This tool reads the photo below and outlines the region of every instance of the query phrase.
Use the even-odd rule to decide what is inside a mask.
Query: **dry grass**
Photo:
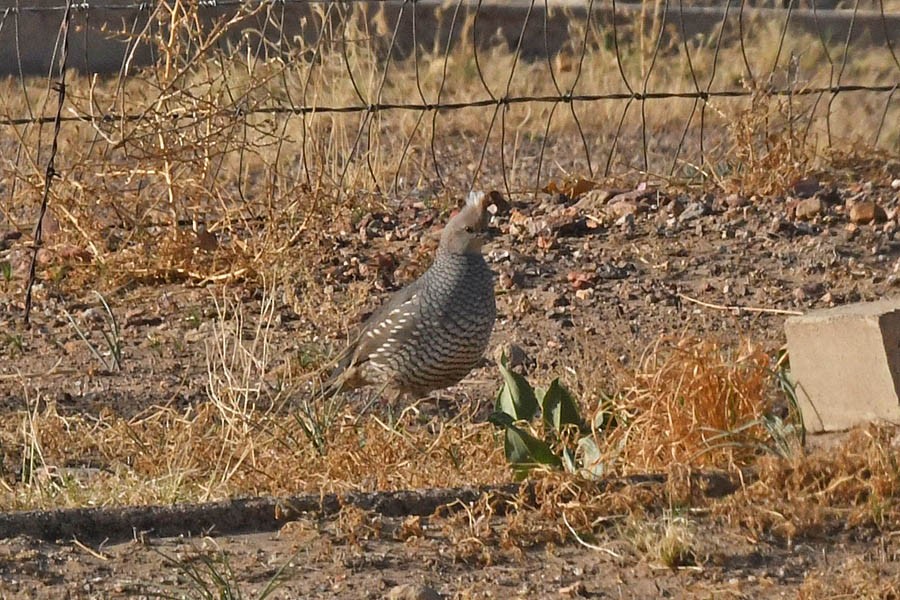
[[[840,577],[829,577],[827,573],[815,571],[808,574],[799,589],[797,596],[799,600],[810,600],[818,598],[856,598],[869,600],[882,599],[891,599],[900,597],[900,579],[895,575],[884,574],[878,562],[864,561],[854,557],[837,566]]]
[[[0,420],[0,443],[4,449],[5,489],[1,503],[9,508],[118,504],[218,499],[239,494],[282,494],[309,491],[377,490],[501,483],[511,477],[497,432],[487,423],[474,421],[475,405],[465,405],[455,418],[422,421],[415,406],[402,412],[395,427],[386,425],[377,415],[358,416],[351,405],[341,406],[320,431],[322,439],[311,439],[305,422],[286,401],[309,394],[305,386],[286,387],[267,376],[280,359],[270,346],[271,296],[265,295],[258,315],[243,315],[239,303],[221,299],[207,349],[208,401],[182,409],[155,406],[130,419],[106,408],[98,414],[65,414],[43,396],[32,397],[27,411],[7,413]],[[707,341],[683,340],[677,344],[656,346],[626,378],[613,406],[604,401],[602,408],[615,417],[616,425],[596,434],[610,473],[669,472],[674,466],[730,468],[751,463],[760,455],[768,430],[752,422],[766,413],[773,391],[767,355],[752,347],[737,356]]]
[[[690,520],[684,516],[674,514],[670,511],[666,511],[659,519],[633,519],[624,527],[623,536],[631,542],[636,550],[646,556],[649,560],[673,569],[696,564],[698,559],[696,555],[696,540]]]
[[[665,471],[673,464],[730,467],[745,465],[755,461],[771,436],[763,424],[763,418],[770,413],[775,395],[774,374],[771,357],[759,346],[744,342],[737,349],[710,339],[685,337],[677,340],[663,339],[646,351],[636,366],[620,373],[617,393],[609,395],[609,381],[596,379],[596,373],[588,370],[577,387],[596,404],[587,408],[594,415],[596,439],[607,449],[604,459],[622,473]],[[589,364],[596,364],[602,360],[591,347],[586,346],[582,360]]]
[[[391,203],[440,179],[452,194],[473,185],[527,192],[565,174],[587,175],[590,169],[573,112],[547,102],[515,105],[496,114],[493,106],[423,114],[410,111],[341,114],[320,112],[305,115],[239,114],[289,105],[334,106],[420,101],[466,102],[508,92],[512,96],[551,96],[575,86],[575,94],[627,93],[618,63],[632,88],[677,92],[692,91],[715,76],[713,89],[750,88],[751,98],[714,98],[704,108],[687,99],[649,100],[644,109],[617,100],[574,105],[594,171],[603,171],[610,156],[611,173],[623,180],[670,177],[753,194],[780,193],[801,175],[828,165],[830,149],[865,157],[896,151],[898,131],[889,127],[873,142],[885,99],[879,94],[773,97],[763,93],[769,83],[798,91],[834,83],[832,64],[842,60],[843,48],[790,30],[779,55],[780,22],[747,23],[746,54],[759,85],[749,81],[741,50],[730,31],[717,56],[715,35],[686,41],[667,31],[655,57],[658,26],[622,22],[618,59],[605,31],[590,29],[582,69],[576,68],[585,34],[573,20],[569,46],[553,61],[524,62],[505,49],[481,50],[476,63],[473,47],[462,43],[446,55],[442,48],[420,49],[416,57],[386,62],[380,48],[388,32],[366,30],[357,18],[346,18],[316,46],[280,59],[263,60],[240,44],[229,51],[216,49],[234,23],[263,11],[262,5],[213,26],[202,26],[194,5],[164,4],[160,18],[172,25],[167,32],[148,31],[159,57],[157,66],[121,80],[68,75],[66,114],[140,114],[137,120],[65,122],[57,161],[62,176],[52,187],[51,210],[61,231],[50,237],[45,269],[66,267],[57,282],[68,289],[133,281],[220,282],[269,276],[323,250],[318,234],[329,223],[350,221],[364,207]],[[50,135],[46,126],[6,126],[0,134],[0,170],[7,192],[0,195],[0,207],[15,228],[28,231],[33,223]],[[52,112],[46,80],[0,82],[0,113],[12,117]],[[841,82],[895,83],[896,67],[886,50],[851,46]],[[897,102],[888,107],[884,123],[897,122]],[[704,113],[704,154],[699,153],[701,107]],[[542,148],[545,160],[538,179],[536,162]],[[688,132],[680,153],[676,153],[682,131]],[[644,132],[648,173],[644,173]],[[458,26],[471,31],[472,19]]]
[[[852,432],[848,439],[837,448],[797,457],[793,460],[762,458],[757,462],[758,480],[746,486],[741,493],[721,504],[717,509],[721,517],[731,524],[737,524],[750,530],[757,536],[775,536],[789,541],[796,537],[821,538],[848,528],[869,528],[882,531],[893,530],[900,521],[900,512],[895,499],[900,486],[900,468],[896,455],[897,428],[892,426],[873,426]]]
[[[439,431],[416,430],[406,419],[395,430],[387,428],[374,417],[363,419],[357,426],[352,414],[331,430],[328,457],[319,456],[290,415],[259,415],[238,427],[212,403],[182,412],[171,409],[155,409],[147,416],[127,420],[106,414],[95,416],[62,416],[53,405],[41,405],[32,414],[5,414],[2,420],[5,480],[1,504],[8,509],[39,507],[144,504],[217,499],[235,495],[288,494],[301,492],[400,489],[505,482],[507,472],[490,426],[462,422],[463,418],[439,426]]]

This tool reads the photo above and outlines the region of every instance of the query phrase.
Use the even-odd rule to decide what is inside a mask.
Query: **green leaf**
[[[7,261],[2,261],[0,264],[0,273],[5,281],[8,282],[12,279],[12,270],[11,263]]]
[[[488,421],[499,428],[504,429],[514,426],[515,421],[513,417],[502,411],[497,410],[491,413],[488,418]]]
[[[604,476],[605,466],[602,461],[599,449],[594,439],[590,435],[580,439],[578,443],[578,450],[581,460],[582,468],[591,475],[598,478]]]
[[[559,383],[558,378],[553,380],[543,396],[541,406],[543,418],[547,425],[559,433],[568,425],[576,425],[579,429],[583,428],[583,423],[578,411],[577,404],[569,391]]]
[[[544,465],[556,468],[562,468],[562,460],[554,454],[548,444],[516,426],[512,425],[505,429],[504,449],[507,460],[519,470],[527,471],[536,466]]]
[[[592,420],[592,425],[593,431],[600,432],[606,432],[626,424],[628,416],[626,412],[617,408],[623,404],[623,398],[621,394],[611,395],[601,391],[601,400],[599,409],[594,414]]]
[[[577,473],[577,468],[574,454],[572,452],[569,448],[563,448],[562,459],[566,471],[570,473]]]
[[[506,365],[505,356],[503,356],[499,367],[504,380],[503,386],[499,391],[496,403],[496,410],[501,411],[509,415],[515,420],[531,421],[537,411],[538,405],[534,390],[523,376],[509,369]]]

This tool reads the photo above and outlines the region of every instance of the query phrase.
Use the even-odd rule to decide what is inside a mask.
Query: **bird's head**
[[[488,226],[490,219],[490,215],[487,209],[489,203],[487,195],[482,191],[474,192],[468,194],[465,205],[448,223],[442,231],[439,251],[452,254],[479,254],[488,237]]]

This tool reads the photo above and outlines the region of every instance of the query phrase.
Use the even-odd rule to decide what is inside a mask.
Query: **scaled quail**
[[[338,358],[336,367],[322,395],[330,395],[368,385],[380,385],[396,398],[403,395],[419,398],[432,391],[456,384],[478,365],[487,346],[496,317],[493,276],[481,253],[490,216],[486,209],[487,197],[483,192],[471,192],[459,213],[450,220],[442,232],[440,243],[433,264],[418,279],[398,292],[365,322],[358,336]]]

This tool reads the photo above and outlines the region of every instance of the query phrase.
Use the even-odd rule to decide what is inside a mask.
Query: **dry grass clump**
[[[691,521],[684,515],[675,514],[670,511],[664,511],[663,515],[657,519],[631,519],[622,529],[623,536],[630,541],[636,550],[651,560],[672,569],[696,564],[698,559],[696,547],[697,541]]]
[[[774,392],[774,381],[771,358],[760,346],[744,342],[737,348],[726,347],[714,340],[686,337],[679,340],[663,339],[648,350],[633,370],[622,374],[618,393],[610,397],[603,395],[596,406],[597,417],[606,423],[596,434],[606,452],[605,459],[618,472],[627,473],[668,471],[673,464],[726,468],[749,464],[757,458],[770,436],[762,420],[770,411]],[[596,392],[599,384],[588,380],[582,387]]]
[[[383,490],[487,484],[506,481],[508,473],[490,424],[473,424],[468,414],[446,423],[417,426],[410,412],[392,429],[373,416],[359,419],[349,411],[329,432],[329,455],[321,456],[308,440],[293,415],[265,411],[235,425],[233,414],[224,415],[216,404],[207,403],[184,410],[157,408],[130,420],[105,412],[97,416],[60,414],[53,403],[39,401],[29,413],[6,413],[0,420],[0,447],[4,448],[0,502],[5,510],[75,506],[146,504],[221,499],[238,495],[251,495]]]
[[[789,541],[795,538],[806,537],[820,538],[848,528],[865,527],[883,531],[895,528],[900,524],[900,508],[896,500],[900,487],[900,463],[897,456],[898,429],[894,426],[872,425],[851,432],[847,439],[836,448],[812,452],[789,460],[768,457],[760,459],[756,465],[757,479],[747,485],[737,494],[719,505],[716,512],[728,522],[746,527],[756,536],[775,536]]]
[[[813,600],[823,598],[853,598],[863,600],[892,600],[900,597],[900,576],[885,573],[881,563],[891,559],[884,557],[880,560],[863,560],[857,557],[852,557],[828,572],[815,570],[807,574],[797,592],[797,600]],[[841,574],[835,578],[835,573]]]

